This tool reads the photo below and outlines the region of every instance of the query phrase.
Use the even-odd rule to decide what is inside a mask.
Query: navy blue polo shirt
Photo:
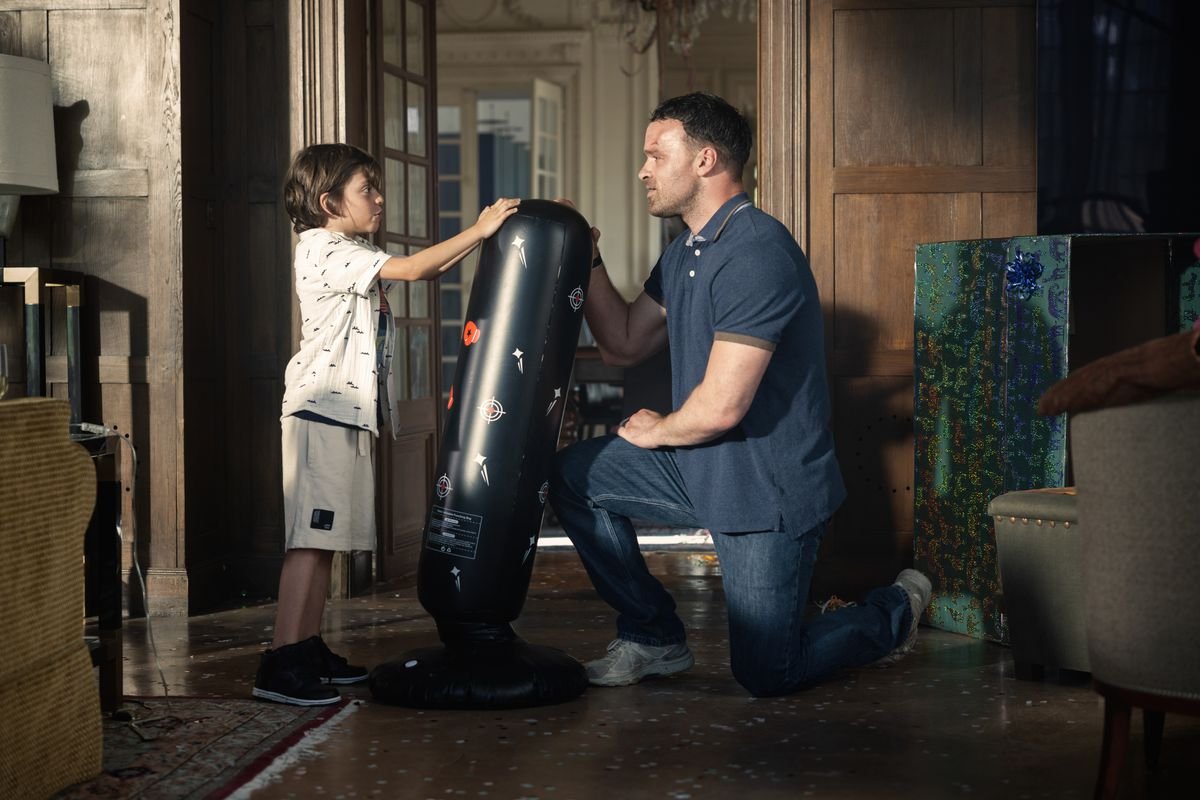
[[[727,200],[696,236],[686,231],[669,244],[644,284],[645,292],[666,309],[672,371],[673,406],[678,409],[703,379],[714,340],[728,340],[772,350],[772,356],[754,399],[740,424],[717,439],[700,445],[676,448],[677,463],[699,517],[707,528],[726,533],[775,530],[805,531],[830,518],[846,496],[829,428],[830,404],[825,369],[822,315],[815,281],[801,249],[781,222],[752,206],[744,193]]]

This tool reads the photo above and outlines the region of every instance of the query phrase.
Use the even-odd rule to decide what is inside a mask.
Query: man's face
[[[700,180],[695,168],[699,148],[688,138],[680,121],[667,119],[651,122],[647,128],[644,141],[645,162],[637,175],[646,187],[648,211],[652,215],[658,217],[682,216],[689,210],[700,187]]]

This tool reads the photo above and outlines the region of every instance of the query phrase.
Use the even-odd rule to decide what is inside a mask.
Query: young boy
[[[296,291],[299,298],[302,336],[300,349],[287,365],[282,413],[283,484],[285,503],[286,553],[281,572],[273,644],[262,656],[252,693],[256,698],[304,706],[334,704],[340,697],[331,684],[353,684],[367,679],[368,671],[331,652],[319,635],[334,552],[373,548],[375,539],[373,445],[384,419],[397,431],[396,409],[389,396],[395,325],[387,305],[385,281],[432,280],[457,263],[515,213],[519,200],[502,198],[483,210],[471,228],[409,257],[391,256],[363,238],[378,231],[383,216],[379,163],[363,150],[344,144],[322,144],[308,147],[295,156],[284,185],[285,205],[299,239],[295,254]]]

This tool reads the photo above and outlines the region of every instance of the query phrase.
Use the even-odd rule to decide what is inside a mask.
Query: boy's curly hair
[[[327,215],[320,205],[320,195],[328,193],[327,203],[335,213],[339,213],[343,189],[349,180],[358,169],[363,169],[368,179],[377,190],[381,184],[381,169],[378,162],[369,154],[357,147],[341,143],[311,145],[297,153],[286,175],[283,192],[285,207],[297,234],[309,229],[325,227]]]

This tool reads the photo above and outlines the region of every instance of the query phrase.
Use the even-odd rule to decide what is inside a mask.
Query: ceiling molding
[[[509,65],[522,64],[534,66],[540,65],[577,64],[582,61],[585,45],[590,41],[591,33],[586,30],[549,30],[544,31],[439,33],[437,41],[439,67],[462,65]]]

